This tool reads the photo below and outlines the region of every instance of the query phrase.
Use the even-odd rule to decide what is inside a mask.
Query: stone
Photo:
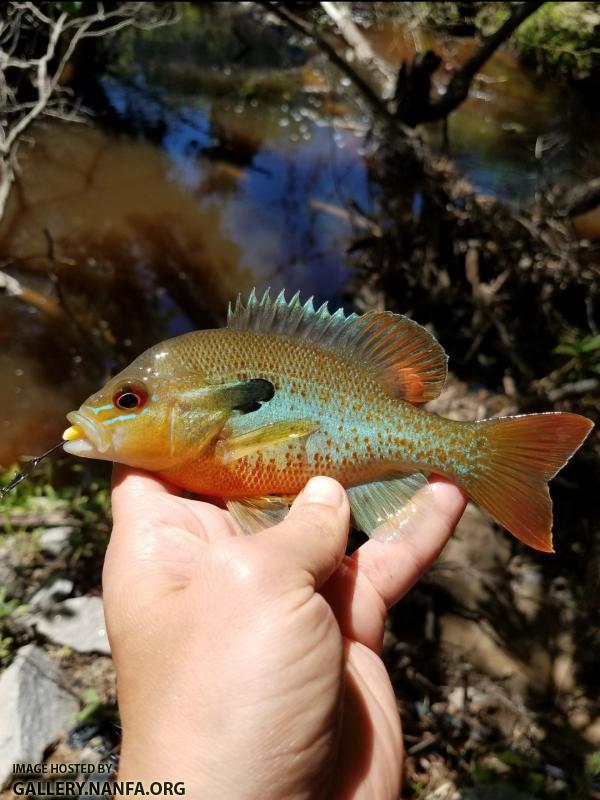
[[[73,582],[59,574],[54,574],[49,576],[35,593],[28,601],[29,608],[35,611],[50,611],[58,602],[63,600],[73,592],[74,586]]]
[[[19,532],[11,535],[5,535],[0,538],[0,586],[6,596],[15,597],[22,597],[26,584],[22,574],[22,566],[31,551],[31,534]]]
[[[454,658],[459,657],[479,671],[497,680],[502,680],[511,691],[524,695],[532,689],[542,692],[547,690],[551,677],[552,661],[543,647],[532,642],[526,660],[519,659],[502,643],[491,626],[478,621],[465,619],[457,614],[446,613],[439,618],[440,639],[443,650]]]
[[[596,748],[600,747],[600,718],[598,718],[593,722],[584,730],[583,734],[583,738],[591,745]]]
[[[72,597],[54,604],[46,613],[35,613],[30,616],[30,620],[34,625],[38,633],[55,644],[68,646],[79,652],[86,653],[94,652],[110,656],[110,649],[106,632],[102,601],[100,597],[87,595],[86,596]]]
[[[75,528],[71,526],[58,526],[46,529],[40,534],[40,548],[43,554],[54,557],[58,556],[68,548],[71,535],[75,532]]]
[[[13,662],[0,677],[0,788],[4,788],[13,779],[13,763],[36,763],[42,761],[45,749],[73,724],[79,706],[77,698],[60,685],[57,669],[47,654],[34,644],[20,648]]]

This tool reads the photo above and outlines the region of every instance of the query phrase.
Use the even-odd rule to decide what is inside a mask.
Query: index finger
[[[113,467],[112,478],[112,504],[113,518],[115,522],[124,522],[132,518],[137,519],[146,517],[153,504],[153,500],[167,495],[180,496],[182,492],[177,488],[162,480],[154,474],[115,463]]]
[[[356,563],[357,570],[367,578],[388,609],[395,604],[414,584],[431,565],[443,549],[459,521],[466,507],[467,497],[456,485],[443,478],[435,476],[431,478],[430,483],[433,501],[427,515],[415,525],[405,528],[396,540],[384,542],[369,540],[353,554],[352,558]]]

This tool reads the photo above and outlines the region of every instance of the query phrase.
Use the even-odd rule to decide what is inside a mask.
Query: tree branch
[[[367,38],[359,27],[353,20],[351,7],[345,2],[320,2],[321,8],[336,25],[343,39],[356,55],[357,60],[361,63],[373,66],[382,76],[384,83],[383,94],[384,98],[391,97],[393,93],[395,84],[395,72],[385,61],[376,54]]]
[[[388,122],[393,122],[393,117],[385,102],[381,99],[370,84],[357,72],[351,66],[321,34],[313,25],[289,11],[282,4],[257,0],[257,4],[276,16],[282,21],[299,32],[315,41],[318,46],[338,68],[342,72],[348,77],[359,91],[376,116]]]
[[[543,0],[530,0],[519,5],[510,16],[495,32],[485,39],[481,47],[454,73],[447,86],[445,94],[435,101],[429,101],[424,108],[424,117],[418,122],[429,122],[445,118],[467,98],[472,80],[481,68],[504,42],[508,39],[517,28],[543,4]]]
[[[147,29],[167,24],[178,17],[173,3],[162,4],[138,2],[120,2],[107,12],[102,2],[86,4],[86,9],[91,8],[91,13],[81,16],[64,11],[53,18],[45,14],[33,2],[7,2],[4,15],[0,21],[0,220],[3,215],[15,178],[17,166],[17,148],[28,128],[42,115],[53,115],[72,120],[75,116],[69,112],[72,105],[60,83],[64,70],[81,40],[85,38],[107,36],[131,26]],[[32,39],[45,48],[38,57],[30,57],[30,47]],[[22,87],[28,86],[28,94],[21,98]]]
[[[600,206],[600,178],[595,178],[583,184],[579,184],[566,192],[563,196],[559,206],[561,216],[574,217],[588,212]]]

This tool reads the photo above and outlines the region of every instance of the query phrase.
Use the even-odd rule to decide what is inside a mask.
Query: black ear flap
[[[253,379],[239,384],[236,393],[239,393],[237,404],[232,406],[233,410],[237,410],[244,414],[258,410],[263,402],[267,402],[273,398],[275,392],[273,384],[266,380],[262,379]]]
[[[237,411],[245,414],[258,410],[262,403],[269,401],[273,397],[275,392],[273,384],[263,379],[251,379],[246,381],[240,381],[235,383],[211,387],[211,392],[215,392],[221,402],[232,411]]]

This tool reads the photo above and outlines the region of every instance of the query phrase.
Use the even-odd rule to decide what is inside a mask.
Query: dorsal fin
[[[447,370],[447,358],[444,351],[432,335],[424,328],[406,317],[388,312],[369,312],[361,316],[354,314],[346,316],[341,308],[331,315],[326,304],[315,310],[312,297],[302,305],[297,292],[288,303],[283,290],[273,301],[268,289],[259,301],[253,289],[246,303],[238,296],[235,306],[229,306],[227,325],[233,329],[261,332],[307,340],[323,348],[332,350],[354,361],[359,361],[367,368],[374,372],[392,394],[415,404],[425,402],[438,396],[443,387]]]

